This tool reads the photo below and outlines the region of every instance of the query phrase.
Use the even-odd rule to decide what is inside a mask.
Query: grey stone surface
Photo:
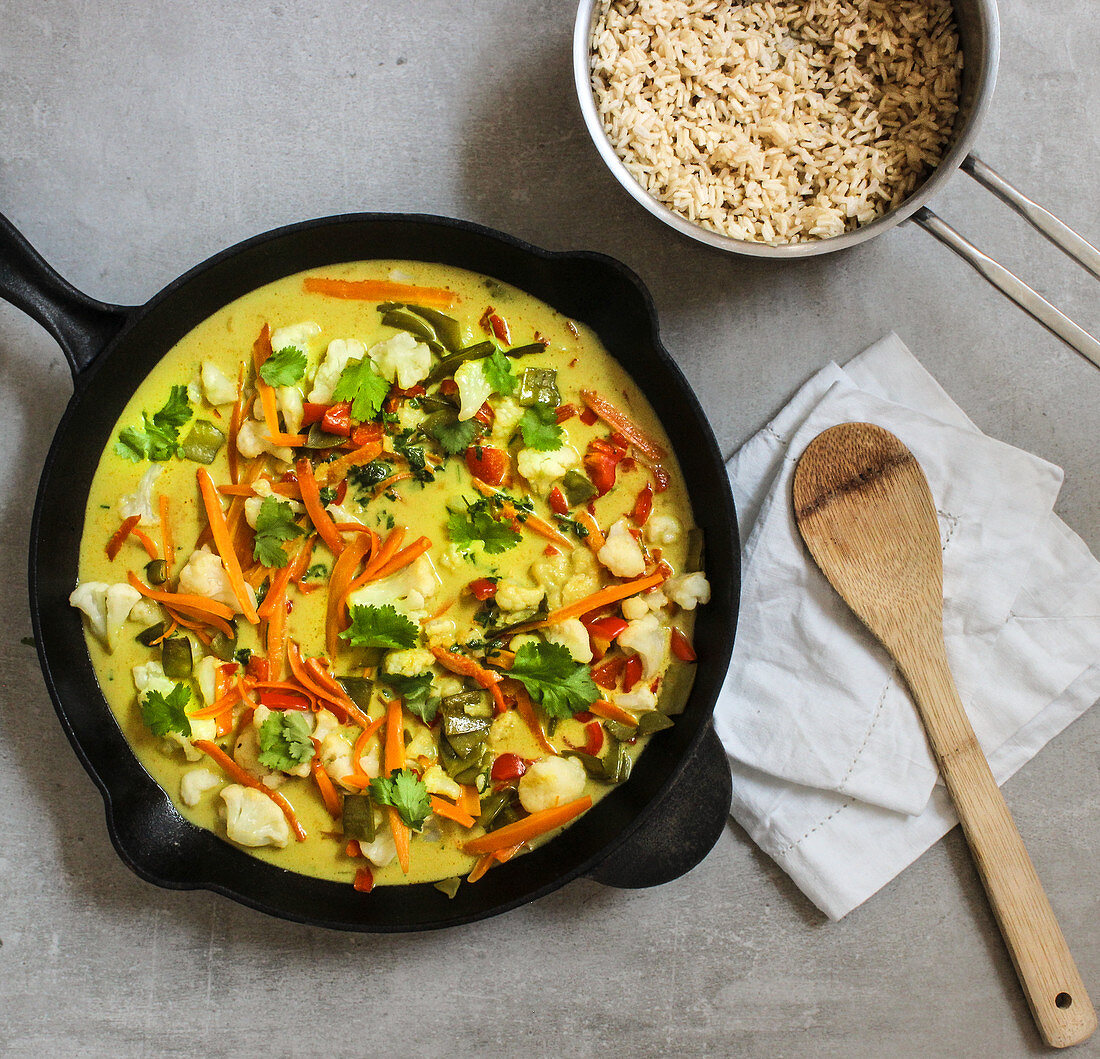
[[[345,4],[332,0],[163,3],[3,0],[0,4],[0,208],[76,286],[108,302],[141,303],[185,269],[232,242],[286,222],[358,209],[429,212],[474,219],[551,248],[593,248],[623,259],[652,289],[665,341],[700,394],[724,451],[731,452],[814,370],[895,328],[983,430],[1065,467],[1059,514],[1100,551],[1100,376],[920,231],[908,226],[843,255],[778,266],[718,255],[669,232],[634,205],[602,167],[580,121],[568,64],[573,5],[562,0]],[[732,825],[709,858],[685,878],[655,890],[621,893],[584,880],[501,918],[441,934],[387,938],[345,936],[271,920],[208,893],[163,892],[136,879],[111,850],[97,792],[78,764],[51,710],[28,636],[25,565],[32,496],[51,435],[72,389],[57,346],[17,310],[0,303],[0,376],[3,388],[0,582],[8,600],[0,646],[0,1055],[563,1055],[942,1056],[1028,1055],[1043,1051],[957,829],[846,921],[829,925]],[[1094,0],[1011,0],[1002,6],[1004,49],[999,88],[978,146],[985,159],[1096,241],[1100,134],[1100,20]],[[1100,711],[1090,711],[1010,781],[1005,791],[1086,980],[1100,998]],[[959,175],[936,207],[1093,332],[1100,331],[1097,284],[966,178]]]

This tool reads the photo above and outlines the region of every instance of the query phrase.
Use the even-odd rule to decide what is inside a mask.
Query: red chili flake
[[[547,545],[544,551],[544,555],[549,556],[556,556],[562,553],[553,545]]]

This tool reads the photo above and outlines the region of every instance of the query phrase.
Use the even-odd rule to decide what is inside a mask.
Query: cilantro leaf
[[[351,415],[361,422],[371,421],[377,417],[390,390],[390,384],[375,372],[373,363],[368,357],[360,360],[352,360],[347,363],[333,392],[334,401],[352,401]]]
[[[518,380],[512,370],[512,362],[499,350],[495,350],[492,354],[481,361],[482,369],[485,379],[493,388],[494,392],[504,396],[511,395],[518,384]]]
[[[348,480],[358,490],[362,491],[359,495],[368,499],[373,496],[374,487],[378,485],[392,475],[394,466],[385,460],[375,459],[366,464],[351,467],[348,472]]]
[[[166,461],[177,454],[179,447],[179,428],[191,418],[192,414],[185,385],[172,386],[167,403],[151,417],[143,410],[141,427],[130,427],[122,429],[115,447],[115,453],[136,463],[144,459],[160,462]]]
[[[154,735],[164,736],[171,732],[178,732],[186,737],[191,736],[191,727],[184,707],[191,699],[191,690],[185,685],[177,683],[167,696],[157,690],[150,690],[141,698],[140,707],[143,720]]]
[[[274,387],[291,385],[301,379],[305,372],[307,361],[305,353],[295,346],[287,346],[272,354],[260,367],[259,374],[264,381]]]
[[[405,676],[383,672],[379,677],[380,681],[389,685],[402,698],[404,707],[428,724],[432,723],[440,704],[439,698],[428,699],[432,684],[432,674],[426,673],[416,676]]]
[[[460,513],[452,513],[448,520],[448,531],[452,539],[460,550],[467,549],[475,543],[481,543],[486,554],[499,554],[519,544],[520,536],[512,527],[510,522],[498,521],[485,509],[471,508],[466,517]]]
[[[291,540],[303,534],[304,530],[296,524],[294,513],[289,503],[278,500],[271,495],[263,498],[256,520],[253,556],[262,566],[282,568],[288,564],[288,557],[281,542]]]
[[[587,666],[574,662],[567,647],[540,640],[523,644],[516,653],[515,662],[508,675],[522,683],[532,697],[551,718],[567,718],[585,709],[601,697]]]
[[[416,625],[390,605],[379,606],[359,605],[350,607],[351,626],[339,635],[353,647],[376,647],[392,649],[406,649],[414,647],[417,643],[419,631]]]
[[[435,475],[427,466],[423,447],[410,445],[410,441],[414,432],[410,429],[401,432],[393,437],[394,451],[405,457],[415,480],[424,483],[434,481]]]
[[[259,762],[269,768],[282,771],[290,771],[311,759],[314,753],[309,723],[299,711],[272,711],[262,724],[259,732],[260,752],[258,756]]]
[[[543,405],[532,405],[525,410],[519,425],[526,446],[537,451],[551,451],[561,447],[562,429],[557,423],[554,409]]]
[[[455,455],[464,452],[483,431],[483,426],[477,419],[458,420],[456,412],[443,410],[431,414],[421,424],[420,429],[439,444],[446,455]]]
[[[393,806],[405,824],[415,831],[420,831],[431,811],[431,805],[426,787],[421,779],[413,772],[403,769],[392,770],[390,778],[380,777],[370,781],[370,790],[375,803],[381,806]]]

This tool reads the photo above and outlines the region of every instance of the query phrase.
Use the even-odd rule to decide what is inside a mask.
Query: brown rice
[[[866,223],[902,202],[939,162],[950,140],[957,110],[962,59],[950,0],[795,0],[740,4],[713,0],[601,0],[592,42],[592,83],[599,114],[613,147],[640,185],[662,203],[705,228],[743,240],[784,243],[827,238]]]

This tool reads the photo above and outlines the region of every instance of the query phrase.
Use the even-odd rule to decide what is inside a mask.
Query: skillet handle
[[[591,874],[591,878],[603,884],[620,888],[635,889],[663,884],[684,875],[706,857],[724,830],[731,803],[732,785],[730,767],[724,750],[713,726],[709,726],[677,779],[648,819]]]
[[[131,308],[99,302],[79,291],[54,271],[6,217],[0,214],[0,296],[25,312],[43,326],[58,342],[76,380],[122,328],[132,312]]]

